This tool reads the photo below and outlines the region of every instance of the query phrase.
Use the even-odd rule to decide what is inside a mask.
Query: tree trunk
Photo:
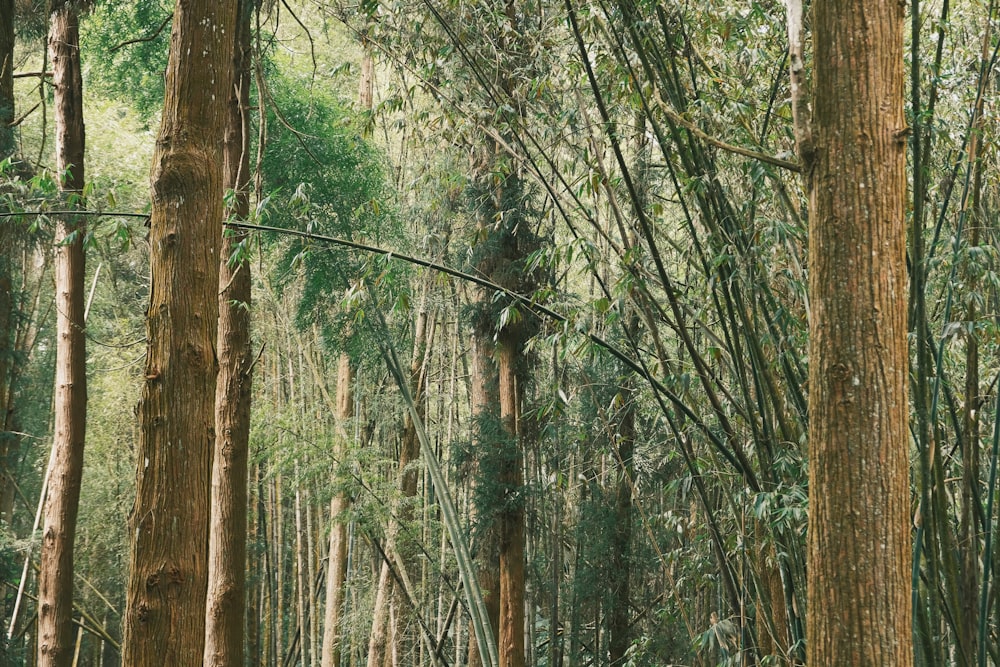
[[[495,446],[489,433],[496,418],[494,411],[499,404],[495,366],[487,350],[492,348],[492,342],[488,333],[476,331],[472,341],[470,389],[474,439],[473,485],[489,485],[487,474],[482,469],[487,452]],[[499,647],[499,626],[500,608],[498,531],[492,516],[486,516],[488,508],[475,508],[478,515],[476,562],[478,569],[477,576],[487,610],[494,638]],[[468,667],[481,667],[482,663],[476,634],[470,626],[469,632]],[[480,300],[489,298],[484,294],[480,294]]]
[[[16,147],[14,141],[14,132],[11,124],[14,120],[14,94],[13,79],[15,34],[14,29],[14,0],[0,0],[0,161],[14,153]]]
[[[226,119],[225,104],[232,87],[232,63],[236,22],[236,0],[205,3],[178,0],[175,6],[165,89],[165,104],[151,170],[152,209],[150,223],[151,273],[152,283],[147,325],[147,354],[139,412],[140,434],[138,448],[136,497],[130,524],[132,543],[124,622],[123,663],[127,667],[170,664],[177,667],[200,666],[204,658],[211,460],[215,439],[216,343],[219,301],[219,236],[223,215],[223,143]]]
[[[386,532],[383,554],[388,558],[400,552],[398,541],[401,526],[407,525],[412,519],[412,500],[417,494],[417,472],[411,466],[421,455],[413,418],[407,412],[401,440],[398,469],[401,502],[396,506],[390,524]],[[399,636],[391,625],[390,605],[395,597],[397,609],[401,598],[394,593],[395,586],[388,561],[384,558],[380,570],[369,646],[368,667],[383,667],[392,656],[393,648],[391,642],[398,640]],[[425,291],[415,320],[413,350],[410,370],[411,396],[420,419],[425,413],[424,391],[426,366],[426,356],[434,334],[434,327],[428,327]],[[410,569],[405,559],[401,559],[394,565],[407,571]]]
[[[502,424],[509,442],[500,463],[499,479],[504,495],[504,502],[499,517],[499,565],[500,582],[499,653],[500,667],[524,667],[525,526],[522,492],[523,482],[523,455],[519,440],[520,390],[516,365],[521,352],[509,341],[501,340],[498,348],[499,393]]]
[[[53,454],[45,505],[45,514],[38,580],[38,665],[68,667],[74,658],[72,618],[74,542],[83,469],[87,396],[85,336],[84,332],[85,278],[84,228],[79,219],[61,217],[57,222],[55,267],[57,327],[55,406]],[[49,51],[53,69],[56,128],[57,171],[61,176],[60,187],[71,209],[77,207],[84,187],[84,155],[85,135],[82,104],[82,79],[80,63],[78,7],[72,2],[54,2],[50,14]]]
[[[230,233],[224,229],[219,260],[219,318],[217,334],[219,365],[215,397],[215,436],[212,474],[204,664],[220,667],[244,665],[244,635],[246,608],[246,572],[249,441],[253,358],[250,343],[250,319],[251,279],[249,262],[242,258],[232,265],[229,258],[246,236],[246,232]],[[233,86],[229,96],[223,152],[223,188],[234,192],[231,216],[242,221],[249,216],[250,150],[249,96],[251,67],[250,25],[253,3],[237,0],[237,33],[232,54]]]
[[[303,498],[299,460],[295,460],[295,476],[298,481],[296,486],[294,499],[295,531],[296,614],[297,624],[299,664],[303,667],[312,667],[309,640],[309,609],[312,586],[307,574],[306,561],[309,557],[306,551],[305,542],[305,534]]]
[[[615,468],[614,513],[615,522],[612,528],[608,588],[608,647],[611,667],[621,667],[626,664],[626,654],[630,644],[630,604],[632,515],[633,511],[632,492],[634,475],[635,417],[633,391],[627,379],[619,387],[619,392],[614,401],[619,413],[613,416],[612,424],[616,425],[617,459]]]
[[[348,545],[347,525],[344,521],[349,505],[349,498],[345,492],[339,490],[331,501],[331,532],[327,571],[326,605],[322,654],[322,667],[337,667],[341,664],[342,622],[347,565]],[[335,441],[335,457],[337,465],[343,465],[346,458],[347,436],[345,425],[353,416],[353,371],[349,355],[342,353],[339,358],[338,369],[336,408],[338,435]]]
[[[13,486],[8,478],[13,479],[13,444],[17,441],[7,428],[7,408],[12,387],[10,379],[14,357],[13,342],[14,307],[12,274],[13,246],[10,225],[0,225],[0,427],[4,427],[0,435],[0,478],[4,479],[3,488],[0,492],[0,521],[6,521],[11,526],[11,512],[13,505]],[[14,133],[11,124],[14,118],[13,62],[14,54],[14,0],[0,0],[0,161],[6,158],[15,152]]]
[[[809,354],[810,493],[808,571],[808,663],[812,665],[912,665],[908,437],[905,229],[904,224],[906,123],[903,114],[903,5],[895,0],[818,0],[813,6],[815,105],[813,112],[814,160],[805,164],[810,178],[810,301],[812,305]]]
[[[961,575],[958,597],[962,603],[959,616],[962,620],[957,636],[960,660],[969,667],[979,664],[978,653],[978,619],[980,531],[976,519],[975,507],[979,500],[980,421],[980,411],[983,401],[979,386],[980,381],[978,333],[974,328],[966,338],[966,375],[963,420],[961,500],[958,541]],[[968,231],[969,248],[980,246],[980,229],[987,229],[982,200],[985,163],[983,139],[985,128],[983,98],[979,95],[973,114],[973,131],[969,139],[968,162],[972,171],[971,222]],[[986,30],[981,45],[981,62],[989,62],[992,41],[992,31]],[[969,271],[966,280],[971,293],[977,293],[981,287],[974,271]],[[978,314],[975,300],[970,300],[965,319],[969,323],[977,322]]]

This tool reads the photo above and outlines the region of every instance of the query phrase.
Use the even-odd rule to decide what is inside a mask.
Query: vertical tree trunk
[[[979,568],[980,532],[976,518],[975,505],[979,502],[980,414],[983,398],[980,391],[979,352],[979,332],[972,329],[966,339],[966,385],[963,420],[961,502],[958,543],[961,577],[958,597],[961,601],[960,617],[963,621],[958,631],[959,657],[969,667],[979,664],[978,653],[978,600],[980,588]],[[983,183],[985,163],[983,139],[985,127],[983,98],[979,95],[973,114],[973,131],[969,140],[968,161],[973,177],[968,247],[980,246],[980,229],[986,229],[987,222],[982,200]],[[982,64],[989,61],[993,38],[991,30],[986,30],[983,36],[980,56]],[[976,302],[970,299],[965,319],[973,324],[978,318]],[[974,270],[966,278],[971,293],[977,293],[980,286]]]
[[[318,546],[316,538],[316,530],[318,523],[315,513],[318,508],[315,508],[310,487],[306,486],[303,490],[305,509],[306,537],[306,567],[307,581],[310,582],[308,593],[309,606],[308,623],[309,628],[308,643],[313,664],[320,662],[319,617],[319,587],[321,574],[317,573],[317,566],[321,557],[322,547]],[[312,436],[317,437],[320,431],[317,425],[321,418],[313,422]]]
[[[85,337],[84,333],[85,277],[84,227],[79,219],[61,217],[57,223],[55,268],[57,325],[55,408],[53,454],[48,484],[38,580],[38,665],[68,667],[73,661],[72,599],[73,595],[73,552],[83,466],[87,401]],[[80,62],[78,7],[72,2],[52,3],[50,15],[49,52],[52,63],[55,92],[57,172],[61,175],[60,187],[71,208],[77,208],[84,186],[84,155],[85,135],[82,104],[82,79]]]
[[[287,650],[286,645],[286,585],[284,545],[284,514],[282,490],[282,477],[281,473],[275,473],[271,490],[272,496],[272,532],[273,558],[275,574],[274,586],[275,590],[275,623],[274,627],[275,639],[275,655],[278,662],[283,664]]]
[[[626,664],[626,654],[630,643],[630,613],[632,515],[633,511],[632,494],[634,474],[635,418],[633,393],[629,381],[625,380],[621,384],[614,403],[619,413],[612,416],[612,424],[616,425],[617,453],[614,484],[614,514],[615,522],[612,528],[608,588],[608,647],[611,667],[621,667]]]
[[[0,492],[0,521],[6,521],[10,526],[14,495],[13,486],[6,478],[12,478],[14,444],[16,440],[7,427],[7,411],[12,385],[11,379],[14,356],[14,308],[12,270],[14,245],[9,225],[0,225],[0,428],[0,479],[5,479]],[[14,133],[10,124],[14,121],[13,61],[14,55],[14,0],[0,0],[0,161],[6,158],[15,152]]]
[[[177,667],[200,666],[204,658],[211,458],[215,441],[216,342],[219,301],[219,236],[223,215],[223,147],[226,101],[232,87],[232,62],[236,21],[236,0],[201,2],[176,0],[165,86],[165,103],[151,171],[152,207],[150,233],[152,287],[148,312],[145,378],[139,409],[140,430],[136,495],[131,521],[132,544],[124,623],[123,664],[127,667],[170,664]]]
[[[342,646],[342,617],[347,569],[348,541],[347,526],[344,520],[349,506],[349,497],[341,490],[331,499],[331,532],[328,559],[325,620],[323,636],[322,667],[339,667],[341,663]],[[346,353],[341,353],[338,364],[337,399],[336,411],[338,434],[335,447],[335,459],[339,465],[343,465],[347,449],[347,433],[345,425],[353,416],[353,371],[350,358]]]
[[[812,665],[912,665],[908,437],[905,229],[904,225],[906,124],[903,113],[903,5],[895,0],[818,0],[813,5],[815,106],[813,112],[814,160],[806,164],[810,178],[810,296],[811,308],[809,364],[810,492],[808,572],[808,662]]]
[[[498,347],[498,367],[501,422],[509,442],[500,464],[499,479],[505,498],[499,517],[499,568],[500,582],[499,653],[500,667],[525,667],[524,641],[525,547],[524,507],[521,495],[523,484],[523,455],[519,439],[520,399],[521,388],[516,367],[521,353],[511,341],[502,339]]]
[[[472,341],[470,372],[471,416],[473,422],[474,474],[473,485],[489,485],[488,473],[482,470],[488,451],[495,448],[495,435],[488,434],[497,418],[495,412],[499,403],[495,365],[488,352],[493,347],[490,333],[476,329]],[[494,638],[499,647],[499,624],[500,610],[498,530],[492,516],[484,516],[486,508],[476,508],[478,514],[477,547],[476,559],[478,570],[477,576],[487,610]],[[469,667],[481,667],[482,663],[476,634],[471,627],[469,631],[468,662]],[[480,300],[488,299],[487,295],[479,294]]]
[[[246,610],[246,571],[249,443],[252,378],[251,374],[250,319],[251,279],[249,262],[242,258],[231,264],[230,258],[247,233],[223,231],[219,263],[218,373],[215,395],[215,436],[212,473],[204,664],[220,667],[235,667],[244,665],[244,634]],[[223,158],[223,189],[233,191],[231,216],[241,221],[249,216],[250,150],[249,98],[251,65],[250,26],[253,4],[245,0],[237,0],[237,32],[232,53],[233,85],[228,100]]]
[[[382,551],[387,557],[399,553],[398,540],[401,525],[407,525],[412,519],[412,501],[417,491],[417,471],[410,467],[419,457],[420,451],[414,422],[411,415],[407,412],[401,439],[398,470],[401,501],[395,509],[394,516],[386,532],[385,543]],[[400,597],[394,594],[395,586],[388,562],[384,558],[380,570],[371,633],[369,642],[368,667],[384,667],[392,658],[394,647],[392,643],[398,639],[399,635],[392,626],[391,605],[395,596],[398,608]],[[427,353],[433,336],[433,327],[428,327],[426,291],[420,304],[415,323],[413,349],[410,372],[411,393],[418,415],[422,419],[425,413],[424,391]],[[401,560],[394,566],[409,571],[408,562]]]
[[[311,585],[306,570],[306,561],[308,557],[305,546],[304,510],[302,504],[303,489],[300,481],[296,484],[294,503],[295,525],[295,537],[296,607],[297,629],[299,637],[299,663],[304,667],[311,667],[309,637],[309,610]],[[299,462],[295,460],[295,479],[301,480]]]
[[[0,0],[0,161],[15,152],[14,133],[11,124],[14,120],[14,93],[13,80],[15,35],[14,30],[14,0]]]

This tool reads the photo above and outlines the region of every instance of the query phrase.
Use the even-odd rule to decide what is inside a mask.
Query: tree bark
[[[348,543],[347,525],[344,520],[349,506],[349,498],[345,492],[339,490],[331,500],[331,532],[327,571],[326,604],[321,667],[340,667],[342,652],[342,617],[347,569]],[[342,465],[346,457],[347,435],[345,425],[353,416],[353,371],[349,355],[343,352],[339,357],[336,405],[338,432],[335,448],[335,457],[338,465]]]
[[[810,330],[809,363],[810,493],[808,569],[808,663],[812,665],[912,665],[909,501],[905,231],[905,160],[906,126],[903,113],[903,5],[895,0],[818,0],[813,6],[815,93],[813,120],[814,161],[806,165],[810,176]]]
[[[522,494],[523,480],[523,458],[518,429],[520,414],[520,386],[516,365],[522,352],[511,342],[502,339],[498,347],[498,362],[501,421],[509,442],[500,464],[499,479],[504,495],[503,507],[499,515],[499,581],[500,605],[499,628],[499,653],[500,667],[525,667],[524,640],[525,550],[525,520]]]
[[[471,412],[474,436],[473,484],[489,484],[482,469],[488,450],[494,447],[495,443],[489,441],[489,423],[495,419],[493,412],[499,403],[495,365],[488,352],[493,346],[488,333],[477,331],[472,340],[470,375]],[[476,558],[478,571],[477,576],[487,610],[495,643],[499,646],[499,624],[500,610],[498,530],[492,516],[484,516],[486,508],[477,508],[479,527],[477,531],[478,542]],[[479,646],[475,633],[470,626],[469,632],[468,667],[482,667]],[[487,295],[480,293],[480,300],[488,299]]]
[[[84,224],[68,215],[57,220],[55,272],[57,313],[56,370],[53,457],[45,503],[45,513],[38,580],[38,662],[40,666],[67,667],[73,663],[74,645],[72,618],[74,542],[83,469],[87,397],[85,337],[84,333],[85,279]],[[84,157],[85,135],[82,102],[82,79],[80,62],[78,8],[73,2],[55,2],[51,9],[48,47],[53,70],[56,129],[56,158],[61,190],[69,208],[77,207],[84,188]]]
[[[222,667],[244,665],[244,635],[246,608],[246,572],[249,441],[253,358],[250,343],[250,321],[251,279],[249,262],[243,258],[231,265],[230,256],[246,238],[246,232],[230,233],[223,229],[219,267],[218,373],[215,396],[215,436],[212,474],[204,664]],[[233,192],[231,216],[241,221],[249,216],[250,150],[249,98],[251,65],[250,26],[253,3],[237,0],[237,32],[232,56],[233,84],[228,101],[223,160],[223,188]]]
[[[152,283],[147,323],[147,354],[139,412],[140,434],[138,448],[136,497],[130,524],[132,543],[124,622],[123,663],[126,667],[149,665],[200,666],[204,659],[211,459],[215,440],[216,344],[219,302],[219,239],[223,213],[223,142],[226,123],[226,104],[232,85],[232,63],[236,22],[236,0],[209,2],[176,1],[165,85],[165,104],[151,172],[152,208],[150,223],[151,273]]]

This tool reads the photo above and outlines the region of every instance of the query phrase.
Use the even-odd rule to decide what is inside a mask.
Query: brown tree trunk
[[[73,661],[72,599],[73,595],[73,552],[83,468],[87,397],[85,337],[84,333],[85,279],[84,227],[79,219],[59,218],[55,239],[57,247],[55,265],[57,329],[54,437],[54,450],[45,503],[45,514],[38,580],[38,665],[68,667]],[[49,52],[53,68],[56,132],[57,172],[62,175],[60,187],[65,197],[80,198],[84,187],[84,155],[85,135],[82,104],[82,78],[80,65],[78,8],[73,2],[55,2],[50,11]],[[68,207],[75,208],[80,201],[69,200]]]
[[[244,257],[231,264],[230,256],[246,238],[246,233],[223,230],[219,266],[218,374],[215,397],[215,437],[212,472],[204,664],[222,667],[244,665],[244,635],[246,608],[246,571],[249,441],[253,358],[250,343],[250,313],[251,287],[250,264]],[[231,217],[242,221],[249,216],[250,150],[249,96],[251,67],[250,24],[254,3],[237,0],[237,32],[232,56],[233,86],[229,94],[223,155],[223,188],[234,192]]]
[[[498,366],[501,421],[509,442],[500,463],[499,480],[505,495],[503,507],[499,515],[499,587],[500,597],[499,640],[498,644],[500,667],[525,667],[524,640],[525,548],[524,506],[521,494],[523,483],[523,455],[519,439],[520,401],[520,388],[516,365],[521,352],[509,341],[501,340],[498,349]]]
[[[493,347],[491,337],[484,332],[477,332],[472,341],[470,379],[471,406],[474,434],[474,484],[489,483],[481,470],[487,449],[494,446],[487,439],[492,412],[499,403],[495,365],[488,352]],[[481,517],[478,521],[482,524],[477,530],[477,576],[488,614],[495,641],[499,647],[499,622],[500,610],[498,530],[492,517]],[[469,633],[468,660],[469,667],[482,667],[480,652],[475,633],[470,625]],[[480,294],[480,300],[488,298],[485,294]]]
[[[809,665],[912,665],[908,440],[906,271],[904,214],[906,189],[905,166],[906,124],[903,113],[903,4],[892,0],[818,0],[813,5],[815,106],[813,112],[814,159],[806,165],[810,179],[810,270],[809,429],[810,452],[807,646]]]
[[[331,502],[331,532],[328,559],[325,620],[323,636],[322,667],[340,667],[342,652],[342,617],[347,569],[348,545],[347,525],[344,520],[350,503],[347,494],[341,491],[335,494]],[[342,466],[347,452],[347,433],[345,425],[353,416],[353,371],[349,355],[341,353],[338,365],[337,398],[336,410],[338,430],[335,448],[335,460]]]
[[[215,441],[216,343],[219,301],[219,239],[223,213],[223,145],[226,123],[226,105],[232,86],[232,63],[236,22],[236,0],[206,2],[176,0],[165,86],[165,103],[151,171],[152,208],[149,233],[152,284],[147,324],[147,354],[139,413],[136,496],[129,528],[132,539],[122,647],[124,667],[147,665],[200,666],[204,658],[211,458]]]

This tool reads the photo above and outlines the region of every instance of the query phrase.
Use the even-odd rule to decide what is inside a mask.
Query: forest
[[[1000,664],[1000,389],[1000,294],[997,69],[1000,16],[995,0],[215,0],[0,0],[0,666],[625,667],[983,666]]]

